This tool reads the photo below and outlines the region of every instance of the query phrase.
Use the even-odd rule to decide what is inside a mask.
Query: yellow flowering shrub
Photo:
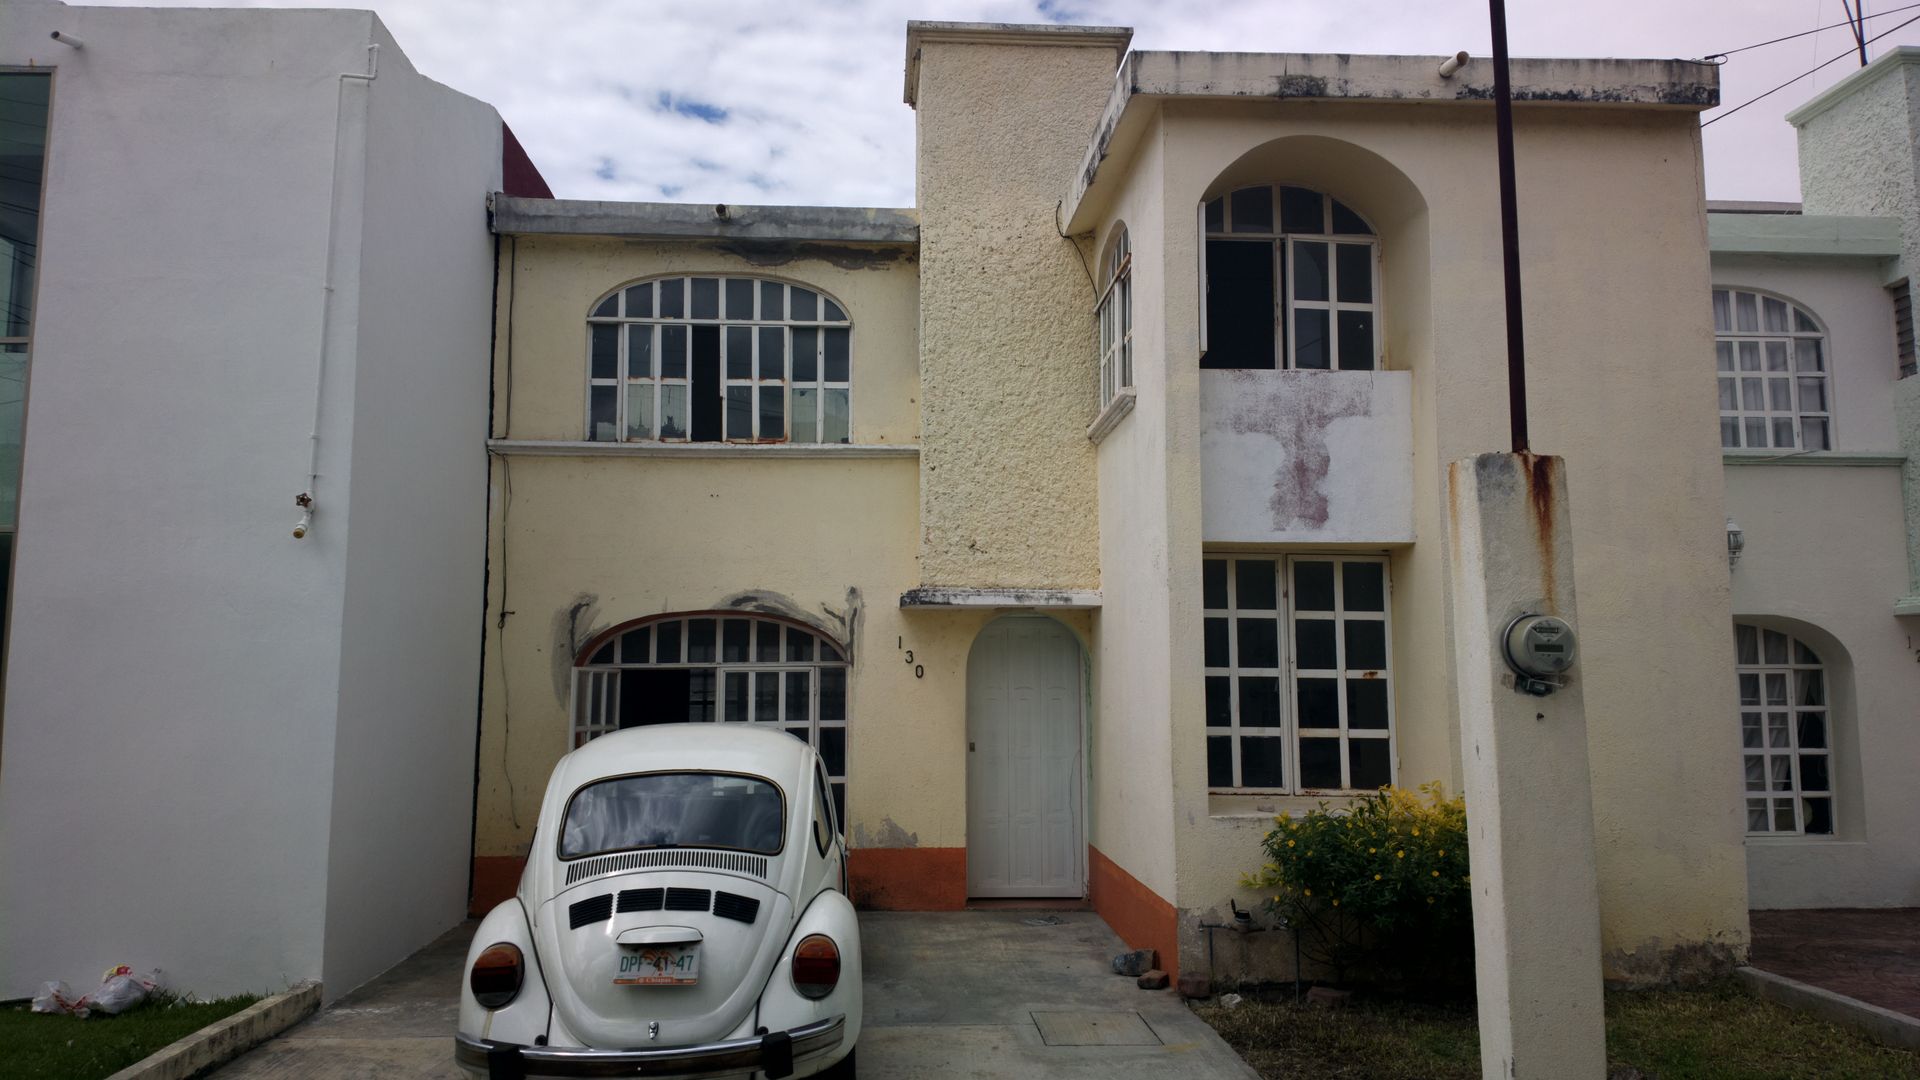
[[[1243,884],[1267,897],[1266,907],[1307,938],[1317,938],[1314,958],[1342,967],[1365,958],[1399,971],[1429,977],[1435,969],[1471,961],[1471,909],[1465,805],[1461,797],[1448,798],[1437,781],[1413,790],[1389,787],[1334,809],[1324,803],[1301,818],[1281,816],[1262,842],[1266,859],[1261,871],[1243,876]]]

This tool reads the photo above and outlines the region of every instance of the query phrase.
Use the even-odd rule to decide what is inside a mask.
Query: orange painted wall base
[[[966,850],[962,848],[860,848],[850,852],[851,898],[857,908],[870,910],[943,911],[963,910],[966,905]]]
[[[851,898],[858,908],[870,910],[934,911],[963,910],[967,904],[965,848],[869,848],[852,850],[850,860]],[[525,860],[518,856],[478,856],[473,861],[473,883],[468,914],[478,918],[516,893]]]
[[[1089,897],[1095,910],[1127,945],[1134,949],[1155,949],[1161,968],[1177,979],[1178,973],[1178,953],[1177,912],[1173,906],[1089,844]]]

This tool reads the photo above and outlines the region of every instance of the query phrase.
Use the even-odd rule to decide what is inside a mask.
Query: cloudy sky
[[[1484,0],[679,0],[340,0],[340,6],[372,6],[421,72],[497,106],[561,198],[796,204],[904,206],[913,204],[913,114],[900,100],[907,19],[1014,22],[1067,22],[1131,26],[1135,48],[1148,49],[1444,54],[1463,49],[1482,57],[1491,47]],[[1515,56],[1702,57],[1843,21],[1840,0],[1509,0],[1509,40]],[[1709,120],[1836,55],[1848,57],[1705,130],[1708,194],[1715,199],[1798,199],[1793,134],[1782,115],[1857,67],[1849,32],[1843,27],[1731,56],[1721,71],[1723,105]],[[1920,22],[1893,29],[1920,14],[1915,0],[1867,0],[1869,35],[1890,32],[1869,51],[1920,42]],[[313,0],[254,0],[261,6],[320,6]],[[177,0],[204,7],[221,0]]]

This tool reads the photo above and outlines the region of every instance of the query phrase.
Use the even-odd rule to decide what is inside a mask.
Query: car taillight
[[[524,964],[522,953],[515,945],[508,943],[497,943],[485,949],[475,961],[470,972],[469,984],[477,1003],[488,1009],[498,1009],[509,1003],[517,994],[523,979]]]
[[[817,1000],[831,993],[837,984],[840,973],[840,955],[836,944],[825,935],[813,934],[803,939],[795,949],[791,965],[793,982],[797,991],[805,997]]]

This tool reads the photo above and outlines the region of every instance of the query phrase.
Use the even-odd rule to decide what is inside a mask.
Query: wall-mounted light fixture
[[[1744,530],[1729,516],[1726,520],[1726,539],[1729,565],[1730,569],[1737,564],[1744,550],[1745,545]]]

